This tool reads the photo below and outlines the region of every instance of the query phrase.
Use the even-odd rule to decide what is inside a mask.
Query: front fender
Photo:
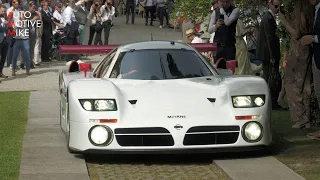
[[[70,121],[82,122],[86,123],[90,121],[90,119],[118,119],[119,122],[120,113],[126,109],[127,104],[124,103],[124,98],[119,88],[109,81],[104,79],[78,79],[80,80],[75,80],[69,83],[68,88],[69,109]],[[87,111],[80,105],[79,99],[115,99],[118,109],[117,111]]]

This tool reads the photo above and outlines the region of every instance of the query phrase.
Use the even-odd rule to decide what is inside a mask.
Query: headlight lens
[[[93,126],[90,130],[88,136],[89,134],[89,139],[92,144],[96,146],[106,146],[110,144],[112,142],[113,138],[113,134],[112,130],[108,127],[107,126],[103,126],[97,125],[98,126]]]
[[[262,106],[264,104],[264,100],[260,97],[256,97],[254,101],[254,103],[258,106]]]
[[[108,133],[106,129],[100,126],[96,127],[91,131],[91,137],[92,141],[96,144],[100,144],[98,145],[102,144],[106,142],[108,138]]]
[[[233,107],[234,106],[236,108],[244,108],[259,107],[263,106],[265,102],[265,95],[253,95],[249,96],[232,96]]]
[[[237,96],[239,97],[234,97],[233,99],[233,103],[235,107],[251,107],[252,102],[251,101],[251,97],[249,96]]]
[[[88,111],[117,111],[117,107],[116,102],[114,99],[99,99],[95,100],[91,99],[81,99],[79,100],[83,108]]]
[[[262,136],[262,126],[257,122],[249,122],[247,123],[243,126],[243,130],[242,134],[244,139],[248,142],[256,142],[260,140]]]
[[[93,110],[92,109],[92,105],[90,101],[84,101],[83,104],[84,109],[85,109],[89,111]]]

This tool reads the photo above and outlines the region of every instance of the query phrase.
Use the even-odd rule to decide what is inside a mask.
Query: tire
[[[70,137],[70,124],[69,111],[68,113],[67,121],[66,134],[66,139],[67,145],[66,143],[68,151],[68,152],[72,154],[77,154],[77,152],[73,150],[69,147]]]
[[[61,99],[59,104],[60,106],[59,105],[60,109],[59,107],[60,121],[60,127],[63,133],[65,133],[65,132],[62,127],[62,119],[61,106]]]

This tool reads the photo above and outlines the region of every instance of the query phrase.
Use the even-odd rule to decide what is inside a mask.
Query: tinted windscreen
[[[133,79],[149,80],[172,79],[187,78],[209,76],[213,75],[208,68],[196,53],[192,51],[180,50],[168,50],[163,49],[159,50],[143,50],[128,52],[126,52],[120,55],[112,71],[110,78]]]

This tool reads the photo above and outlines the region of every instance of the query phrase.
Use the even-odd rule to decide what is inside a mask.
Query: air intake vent
[[[216,100],[216,98],[206,98],[211,102],[215,102]]]
[[[137,100],[129,100],[130,103],[134,105],[135,103],[136,105]]]

